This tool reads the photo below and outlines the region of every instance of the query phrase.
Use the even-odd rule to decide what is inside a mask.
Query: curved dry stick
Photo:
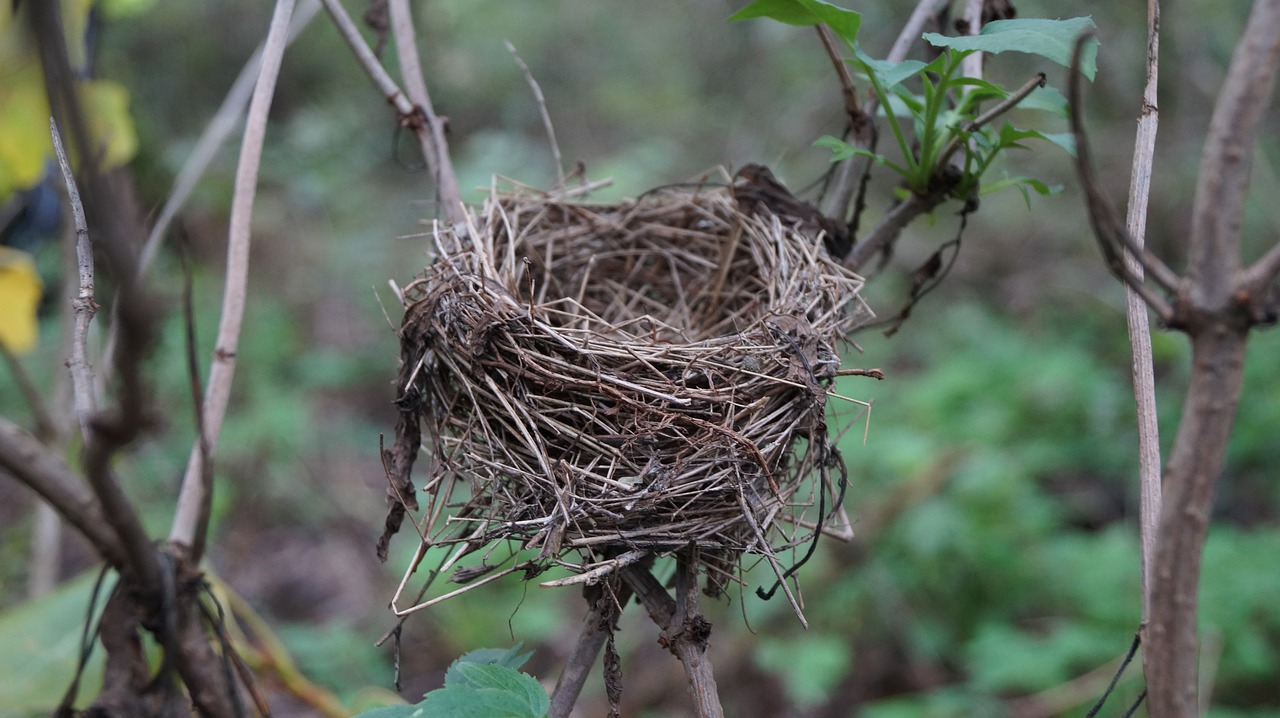
[[[583,621],[577,641],[551,694],[548,718],[565,718],[570,714],[595,663],[609,636],[609,627],[603,624],[609,619],[606,611],[602,610],[603,602],[615,602],[618,607],[626,606],[632,594],[629,584],[620,581],[614,594],[610,594],[606,588],[596,600],[590,602],[589,610]]]
[[[525,62],[510,41],[504,41],[507,49],[522,72],[533,94],[541,116],[550,146],[557,179],[556,189],[564,190],[566,180],[560,148],[556,138],[554,128],[541,87]]]
[[[1132,354],[1132,368],[1138,435],[1140,494],[1141,594],[1141,626],[1138,634],[1143,639],[1150,611],[1151,574],[1162,498],[1161,475],[1162,471],[1149,320],[1143,299],[1126,284],[1126,314]],[[1144,242],[1158,118],[1157,98],[1160,12],[1159,0],[1148,0],[1148,40],[1146,73],[1147,77],[1136,135],[1126,223],[1128,233],[1140,248]],[[1125,262],[1130,272],[1141,281],[1144,269],[1131,252],[1126,252]]]
[[[887,57],[888,62],[900,62],[906,58],[912,44],[921,38],[926,21],[935,15],[942,6],[950,2],[950,0],[920,0],[893,45]]]
[[[1069,87],[1071,124],[1076,146],[1076,168],[1084,194],[1094,236],[1102,252],[1108,268],[1121,282],[1139,294],[1165,324],[1172,324],[1175,316],[1172,305],[1134,274],[1125,264],[1122,252],[1135,244],[1119,220],[1115,209],[1100,188],[1095,176],[1090,148],[1084,126],[1082,74],[1078,68],[1083,47],[1091,35],[1085,32],[1077,41],[1074,53]],[[1144,268],[1156,275],[1173,274],[1162,263],[1157,265],[1149,262],[1155,258],[1140,250],[1136,255]]]
[[[269,111],[284,52],[294,0],[279,0],[274,10],[264,47],[262,66],[250,104],[237,170],[230,218],[226,276],[221,317],[204,404],[204,441],[211,453],[216,445],[229,399],[245,305],[251,236],[251,223],[257,180]],[[198,563],[204,549],[212,490],[210,457],[202,450],[201,441],[197,441],[188,461],[169,538],[171,542],[189,547],[193,563]]]
[[[149,537],[120,483],[111,472],[110,463],[113,452],[129,440],[127,436],[107,436],[108,428],[95,429],[92,425],[96,410],[93,398],[93,373],[86,356],[86,343],[88,327],[97,307],[93,294],[94,280],[93,248],[89,240],[84,208],[55,121],[50,119],[51,139],[66,183],[77,235],[77,258],[80,287],[75,307],[76,321],[71,367],[76,414],[85,440],[85,474],[98,500],[102,516],[113,531],[126,555],[127,563],[115,565],[121,571],[133,571],[143,592],[154,593],[160,586],[160,571]],[[119,427],[125,416],[141,420],[139,398],[135,396],[122,399],[121,420],[112,422],[125,432],[136,431],[136,426]],[[127,285],[121,289],[121,295],[136,303],[140,300],[137,292]],[[65,51],[58,60],[65,61]]]

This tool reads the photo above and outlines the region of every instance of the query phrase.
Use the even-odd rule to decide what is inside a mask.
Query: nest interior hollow
[[[744,552],[773,557],[812,538],[833,504],[843,470],[827,432],[826,402],[840,362],[838,349],[848,332],[871,315],[859,296],[862,280],[830,259],[819,240],[786,218],[742,212],[728,187],[662,190],[622,204],[594,205],[529,193],[492,197],[465,228],[435,230],[436,259],[404,292],[399,442],[416,447],[419,429],[429,457],[421,531],[431,545],[454,544],[474,552],[506,540],[536,551],[538,568],[557,563],[587,574],[623,554],[634,556],[696,547],[713,585],[723,585]],[[414,508],[408,458],[392,467],[395,501]]]

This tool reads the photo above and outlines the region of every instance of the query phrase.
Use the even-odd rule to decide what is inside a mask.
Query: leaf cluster
[[[1038,55],[1069,67],[1075,39],[1095,27],[1088,16],[1066,20],[1007,20],[988,23],[977,36],[950,37],[928,32],[923,39],[942,51],[930,62],[911,60],[893,62],[872,58],[856,43],[861,21],[860,14],[817,0],[757,0],[731,17],[733,21],[764,16],[791,25],[826,25],[845,43],[854,56],[848,61],[869,84],[890,128],[902,159],[895,161],[869,147],[857,146],[837,137],[823,136],[814,144],[831,150],[833,162],[864,155],[900,175],[906,191],[922,196],[938,192],[965,200],[978,193],[980,180],[1000,154],[1011,149],[1025,149],[1024,141],[1038,138],[1073,153],[1070,134],[1052,134],[1017,127],[1007,121],[994,128],[990,120],[1013,104],[1066,118],[1068,105],[1060,92],[1043,84],[1026,95],[988,80],[965,76],[962,70],[966,58],[980,51],[993,54],[1012,51]],[[1013,177],[994,183],[986,192],[1016,186],[1026,198],[1028,189],[1045,196],[1061,190],[1029,177]],[[1096,72],[1096,41],[1092,41],[1080,69],[1091,80]],[[980,108],[983,102],[1007,103],[996,111],[984,115]]]

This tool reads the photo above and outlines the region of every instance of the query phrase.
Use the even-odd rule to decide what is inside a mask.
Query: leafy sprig
[[[1037,55],[1069,67],[1076,37],[1094,27],[1090,17],[1062,20],[1008,20],[988,23],[977,36],[950,37],[928,32],[923,39],[944,51],[930,63],[913,60],[890,62],[869,57],[856,42],[861,20],[860,14],[819,0],[757,0],[733,15],[731,20],[765,17],[796,26],[825,24],[847,45],[853,56],[849,61],[869,83],[897,145],[901,162],[829,135],[818,139],[815,145],[831,149],[833,162],[864,155],[901,176],[906,190],[921,197],[939,191],[963,199],[979,191],[979,181],[1002,152],[1024,148],[1024,140],[1040,139],[1073,153],[1071,137],[1018,128],[1005,121],[996,129],[990,122],[1016,104],[1026,109],[1046,111],[1065,118],[1066,102],[1060,92],[1044,85],[1042,75],[1035,86],[1013,92],[995,82],[963,76],[963,60],[974,52],[999,53],[1013,51]],[[1011,186],[1048,195],[1058,190],[1032,178],[1014,177],[993,184],[988,191]],[[1081,62],[1081,72],[1091,79],[1096,72],[1096,41],[1092,41]],[[999,112],[980,113],[981,103],[995,101]],[[955,170],[948,168],[955,153],[964,153]]]

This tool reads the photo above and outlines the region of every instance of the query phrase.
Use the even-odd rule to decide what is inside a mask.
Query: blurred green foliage
[[[1056,199],[983,198],[953,274],[891,340],[867,331],[849,364],[884,367],[888,380],[850,379],[840,393],[875,401],[866,445],[859,424],[841,442],[851,479],[846,504],[858,535],[852,546],[827,541],[800,575],[811,631],[802,632],[784,601],[760,602],[749,590],[772,577],[758,566],[742,596],[704,606],[716,625],[710,646],[729,712],[749,716],[781,694],[797,715],[889,717],[1003,715],[1038,695],[1055,715],[1078,715],[1100,692],[1138,624],[1136,458],[1121,294],[1096,255],[1065,155],[1011,156],[1011,171],[1069,185]],[[399,320],[386,280],[407,281],[426,258],[419,218],[434,214],[429,177],[406,169],[391,111],[367,84],[322,16],[289,52],[270,131],[255,229],[253,281],[232,406],[219,449],[212,564],[275,625],[306,674],[353,705],[362,686],[391,683],[391,656],[369,646],[391,623],[384,607],[408,561],[406,539],[386,569],[376,568],[371,545],[380,525],[384,479],[377,454],[379,434],[390,430],[397,345],[376,295]],[[449,117],[464,187],[488,185],[492,171],[540,185],[554,177],[536,106],[501,41],[510,38],[541,82],[567,161],[585,160],[590,177],[617,176],[610,198],[696,175],[719,163],[766,162],[797,191],[826,167],[828,154],[811,141],[840,129],[842,111],[828,62],[809,29],[723,22],[741,3],[499,3],[494,0],[440,0],[420,6],[428,76],[438,108]],[[1271,400],[1280,334],[1260,333],[1250,348],[1243,401],[1205,557],[1202,618],[1215,717],[1276,715],[1279,708],[1280,572],[1276,571],[1280,403]],[[164,3],[109,23],[99,49],[101,74],[127,87],[141,142],[133,167],[143,207],[154,207],[266,24],[267,7],[241,0],[219,5]],[[472,648],[525,641],[534,652],[526,671],[552,682],[581,617],[579,595],[500,582],[411,618],[401,659],[410,700],[440,686],[449,662]],[[1161,145],[1149,241],[1177,265],[1202,128],[1244,13],[1194,0],[1166,10],[1164,49],[1180,71],[1163,73]],[[173,305],[151,369],[163,414],[158,432],[117,467],[156,535],[163,535],[193,435],[178,299],[184,277],[172,253],[155,275]],[[1136,3],[1092,8],[1102,44],[1089,112],[1108,189],[1123,197],[1141,78],[1144,17]],[[227,148],[188,209],[177,238],[193,258],[199,357],[212,348],[234,150]],[[85,604],[20,604],[30,532],[29,497],[6,483],[0,566],[0,654],[23,659],[8,630],[54,617],[72,629]],[[675,660],[654,646],[653,627],[629,610],[619,635],[626,699],[636,714],[677,715],[688,709]],[[903,237],[898,258],[868,289],[874,308],[888,316],[905,297],[905,274],[954,233],[954,218],[941,212]],[[1186,380],[1187,350],[1180,335],[1155,335],[1163,444],[1172,440]],[[860,34],[869,54],[882,57],[914,2],[865,3]],[[62,368],[57,317],[49,316],[29,372],[46,388]],[[1270,238],[1275,204],[1254,199],[1246,212],[1246,229]],[[6,376],[0,386],[0,413],[30,425],[30,415]],[[1275,186],[1273,132],[1259,157],[1259,187]],[[1021,17],[1055,17],[1055,3],[1018,2]],[[887,208],[892,187],[879,187],[870,196],[869,222]],[[1141,689],[1132,669],[1112,702],[1125,705]],[[592,679],[583,711],[601,713],[602,687]],[[71,548],[65,572],[93,562],[87,550]],[[74,642],[48,640],[66,666]]]

